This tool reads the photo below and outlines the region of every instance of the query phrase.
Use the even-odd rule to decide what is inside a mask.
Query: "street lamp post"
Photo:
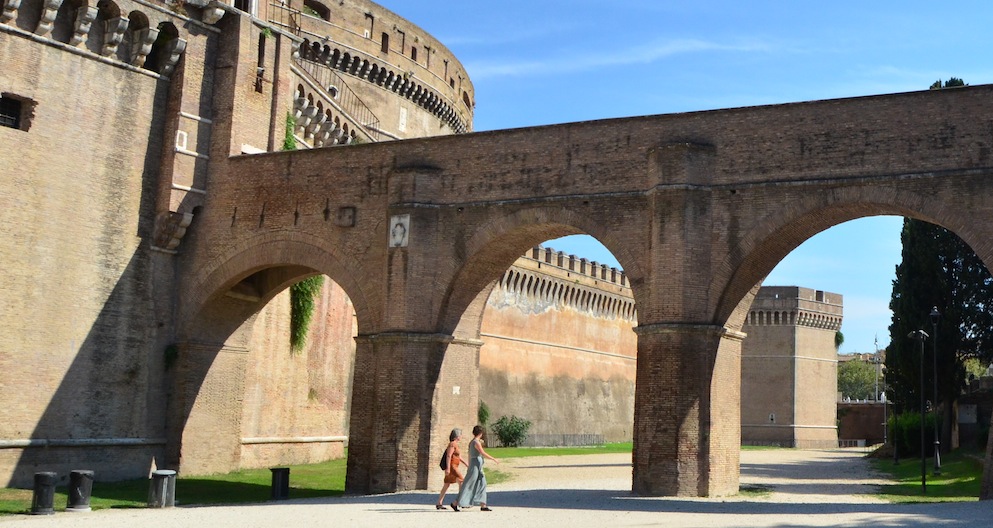
[[[886,380],[884,376],[883,385],[884,398],[882,402],[883,404],[883,409],[884,419],[883,423],[884,443],[883,441],[884,446],[888,444],[888,415],[887,410],[889,397],[885,397],[886,385]],[[894,450],[895,452],[895,445]]]
[[[937,384],[938,373],[937,366],[937,326],[940,315],[936,306],[932,308],[929,315],[932,323],[933,330],[932,334],[933,350],[933,407],[935,411],[935,417],[937,418],[938,399]],[[936,419],[934,426],[934,475],[941,475],[939,427]]]
[[[924,341],[928,338],[928,334],[922,330],[917,330],[909,333],[908,337],[919,341],[920,345],[920,416],[921,420],[920,431],[921,465],[921,473],[922,493],[926,495],[926,468],[925,433],[924,429],[925,417],[924,376]]]

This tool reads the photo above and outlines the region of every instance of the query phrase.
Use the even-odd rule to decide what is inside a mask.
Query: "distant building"
[[[743,328],[748,337],[742,343],[741,422],[741,441],[743,445],[773,445],[804,448],[825,448],[838,446],[836,397],[837,389],[837,352],[835,346],[835,335],[842,323],[843,302],[842,295],[795,286],[770,286],[761,288],[756,296]]]

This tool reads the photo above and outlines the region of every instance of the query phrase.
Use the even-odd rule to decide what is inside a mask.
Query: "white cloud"
[[[695,39],[681,39],[660,41],[645,45],[599,53],[588,53],[559,58],[547,57],[529,61],[525,60],[514,62],[493,62],[479,61],[466,64],[474,80],[496,77],[536,75],[552,75],[587,72],[604,68],[640,64],[650,64],[665,58],[686,54],[706,52],[770,52],[770,46],[757,41],[727,44]]]

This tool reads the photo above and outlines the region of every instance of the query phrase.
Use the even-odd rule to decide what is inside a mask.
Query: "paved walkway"
[[[879,483],[859,451],[841,450],[820,451],[770,450],[742,452],[741,479],[742,487],[760,487],[771,491],[763,496],[739,496],[722,499],[644,498],[630,495],[630,457],[626,455],[599,455],[568,457],[542,457],[507,460],[498,469],[514,474],[513,481],[489,487],[492,512],[434,510],[437,493],[421,491],[372,496],[295,500],[236,506],[182,507],[165,510],[104,510],[88,513],[61,513],[45,517],[11,516],[0,518],[0,528],[80,527],[85,528],[185,527],[296,528],[324,526],[357,528],[466,526],[479,527],[596,527],[663,526],[669,528],[696,527],[796,527],[804,526],[993,527],[993,504],[986,502],[927,504],[888,504],[869,495]]]

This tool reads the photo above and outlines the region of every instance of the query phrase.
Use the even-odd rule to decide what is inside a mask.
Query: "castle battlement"
[[[537,246],[516,261],[499,280],[497,288],[506,293],[513,293],[520,308],[539,311],[554,306],[566,306],[594,317],[612,319],[618,318],[637,322],[637,313],[632,292],[623,271],[582,258],[549,248]]]
[[[300,57],[392,92],[408,99],[446,123],[456,134],[471,131],[474,102],[474,90],[466,72],[454,55],[442,44],[422,29],[379,5],[363,0],[327,5],[317,0],[305,0],[301,2],[265,2],[258,7],[267,13],[266,19],[274,26],[302,39]]]
[[[558,268],[567,272],[569,278],[575,273],[585,277],[590,277],[596,280],[609,282],[630,290],[626,276],[622,270],[602,264],[590,260],[542,246],[535,246],[523,258]]]
[[[189,24],[206,27],[198,21],[149,3],[126,0],[103,0],[93,6],[85,0],[70,1],[54,0],[4,0],[0,17],[0,31],[27,38],[78,55],[140,73],[167,78],[171,76],[180,57],[186,49],[187,41],[179,28]]]
[[[746,326],[795,325],[836,331],[840,329],[843,319],[843,295],[814,289],[792,286],[762,286],[754,300],[745,323]]]

